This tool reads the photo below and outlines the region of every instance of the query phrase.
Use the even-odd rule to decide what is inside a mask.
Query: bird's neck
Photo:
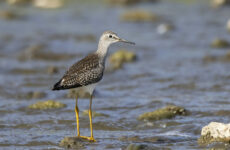
[[[96,52],[98,55],[104,59],[106,58],[109,47],[111,43],[104,41],[103,41],[100,39],[98,46],[98,48]]]

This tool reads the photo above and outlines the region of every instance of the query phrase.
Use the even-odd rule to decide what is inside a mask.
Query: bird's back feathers
[[[102,63],[100,56],[99,56],[95,53],[91,54],[90,54],[81,60],[71,66],[60,80],[54,85],[52,90],[61,90],[75,88],[83,86],[87,86],[87,85],[95,83],[101,80],[103,75],[104,67],[103,61]]]

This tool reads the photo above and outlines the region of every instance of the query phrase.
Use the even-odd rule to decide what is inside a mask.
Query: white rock
[[[226,25],[227,30],[230,32],[230,19],[229,19]]]
[[[164,34],[170,31],[171,29],[172,31],[174,27],[172,25],[168,24],[160,24],[157,28],[157,33],[160,34]]]
[[[219,7],[224,5],[229,4],[230,0],[212,0],[211,3],[212,6],[215,7]]]
[[[210,122],[212,123],[208,123],[210,124],[202,128],[201,135],[204,136],[208,134],[209,132],[210,134],[213,138],[230,138],[230,123],[228,124],[221,123],[215,122]]]
[[[34,0],[33,2],[34,6],[41,8],[46,8],[50,9],[59,8],[62,6],[63,6],[64,2],[64,0]]]
[[[31,2],[31,0],[7,0],[8,4],[25,4]]]

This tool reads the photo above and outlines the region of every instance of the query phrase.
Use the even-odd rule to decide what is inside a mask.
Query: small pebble
[[[158,35],[159,34],[165,34],[170,31],[174,29],[175,28],[171,25],[169,24],[160,24],[157,28]]]

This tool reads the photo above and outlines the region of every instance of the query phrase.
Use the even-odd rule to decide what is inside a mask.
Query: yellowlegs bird
[[[100,38],[97,51],[95,52],[90,54],[70,67],[61,79],[54,85],[53,90],[62,90],[74,88],[78,89],[82,89],[90,94],[89,115],[91,133],[90,137],[81,136],[80,134],[79,125],[79,116],[78,101],[78,97],[76,94],[76,100],[75,111],[76,115],[77,131],[77,135],[78,137],[86,139],[90,141],[95,141],[94,136],[93,138],[92,116],[92,108],[91,110],[92,104],[93,92],[98,82],[102,79],[105,66],[105,61],[107,54],[108,49],[111,44],[118,42],[123,42],[131,44],[135,44],[135,43],[119,38],[116,33],[115,33],[111,31],[105,31]]]

